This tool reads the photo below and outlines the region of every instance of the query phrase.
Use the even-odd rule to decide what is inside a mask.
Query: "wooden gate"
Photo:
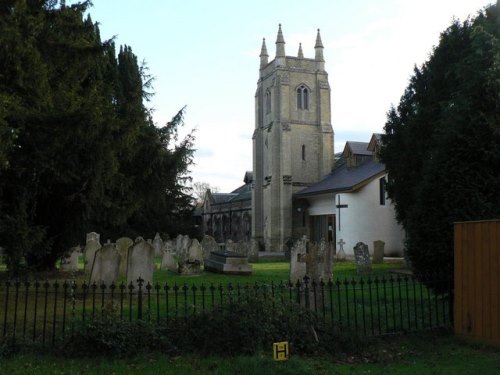
[[[500,220],[455,223],[454,230],[454,329],[456,334],[500,346]]]

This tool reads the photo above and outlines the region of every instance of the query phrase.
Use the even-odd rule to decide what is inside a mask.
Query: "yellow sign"
[[[273,352],[274,360],[279,361],[283,361],[288,360],[289,356],[289,351],[288,342],[278,342],[273,344]]]

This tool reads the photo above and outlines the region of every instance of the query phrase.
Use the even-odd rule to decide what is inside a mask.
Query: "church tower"
[[[315,46],[315,58],[305,58],[300,44],[297,56],[285,56],[285,42],[280,24],[276,41],[276,54],[274,60],[270,61],[265,41],[263,40],[260,56],[260,71],[255,98],[255,128],[253,136],[253,174],[252,207],[252,237],[265,246],[266,251],[283,251],[288,240],[301,235],[299,227],[306,227],[306,218],[302,208],[293,204],[293,194],[318,181],[331,172],[334,165],[333,132],[331,123],[330,90],[323,54],[323,46],[318,28]]]

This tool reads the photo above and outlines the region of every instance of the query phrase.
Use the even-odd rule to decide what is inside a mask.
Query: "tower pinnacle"
[[[301,43],[299,43],[298,58],[302,59],[303,58],[304,58],[302,47]]]
[[[276,65],[284,65],[285,53],[285,43],[282,32],[281,25],[282,24],[279,24],[279,28],[277,36],[276,45],[276,57],[275,62],[276,60]]]
[[[317,34],[315,46],[315,59],[317,63],[317,67],[319,71],[324,71],[324,66],[325,62],[323,54],[323,51],[324,47],[322,43],[320,33],[320,29],[318,29]]]
[[[268,57],[269,57],[266,46],[265,39],[264,37],[263,40],[260,55],[260,66],[261,68],[268,64]]]

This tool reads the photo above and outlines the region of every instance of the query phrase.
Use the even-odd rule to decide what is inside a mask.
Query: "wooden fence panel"
[[[500,220],[455,223],[454,231],[454,328],[456,334],[486,342],[500,345]]]

